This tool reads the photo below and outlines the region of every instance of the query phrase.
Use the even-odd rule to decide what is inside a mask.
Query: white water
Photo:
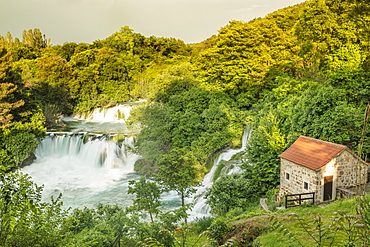
[[[78,120],[74,118],[66,118],[62,120],[68,125],[56,130],[60,132],[49,132],[47,137],[41,142],[35,152],[36,156],[35,162],[29,166],[23,168],[24,172],[28,173],[38,185],[44,185],[43,198],[48,201],[51,195],[55,197],[61,193],[65,207],[93,207],[100,203],[127,206],[131,204],[132,195],[127,195],[128,180],[136,180],[139,176],[134,172],[133,165],[140,156],[130,151],[133,146],[134,138],[131,134],[136,132],[127,129],[124,121],[129,115],[129,111],[135,103],[117,106],[104,111],[96,110],[96,112],[106,112],[107,119],[114,122],[96,121],[102,116],[96,117],[93,113],[92,120]],[[112,135],[122,134],[123,142],[116,142]],[[124,119],[118,119],[117,116],[122,116],[124,110]]]
[[[78,115],[75,116],[76,119],[81,120],[101,121],[101,122],[122,121],[120,122],[127,120],[128,117],[131,109],[132,108],[128,105],[119,105],[114,107],[108,108],[99,108],[95,109],[86,116]]]
[[[36,161],[30,166],[23,168],[23,171],[32,176],[34,181],[39,185],[44,184],[44,190],[43,195],[46,200],[52,196],[57,197],[61,192],[63,195],[62,199],[67,207],[81,207],[85,206],[92,207],[99,203],[111,204],[130,205],[130,197],[125,192],[127,189],[127,180],[137,179],[132,167],[139,156],[129,151],[133,144],[133,137],[127,137],[122,143],[118,143],[103,136],[93,136],[87,137],[84,135],[52,135],[45,138],[40,144],[36,151]],[[84,140],[89,139],[85,143]]]
[[[212,169],[205,175],[203,179],[202,184],[197,190],[190,202],[193,202],[194,204],[192,211],[188,213],[190,213],[190,221],[197,219],[195,218],[200,218],[210,216],[210,205],[206,204],[206,200],[204,196],[207,189],[212,187],[214,179],[215,172],[222,161],[230,161],[233,156],[245,150],[246,147],[251,134],[251,128],[247,128],[243,135],[242,140],[242,146],[237,149],[227,149],[219,155],[219,156],[214,162]],[[223,173],[228,175],[240,173],[242,171],[239,164],[235,163],[232,168],[226,171],[223,171]]]
[[[113,107],[105,108],[97,108],[90,112],[86,115],[77,115],[73,117],[76,119],[81,120],[85,120],[101,122],[123,122],[128,119],[129,115],[130,117],[130,112],[132,108],[132,105],[136,105],[146,101],[138,101],[136,102],[129,103],[118,105]]]

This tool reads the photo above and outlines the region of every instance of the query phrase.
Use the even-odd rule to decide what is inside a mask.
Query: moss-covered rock
[[[19,169],[20,168],[23,168],[24,167],[32,164],[36,158],[36,155],[34,153],[30,153],[30,155],[24,160],[18,164]]]

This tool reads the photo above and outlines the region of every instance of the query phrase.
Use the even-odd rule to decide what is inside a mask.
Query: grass
[[[338,201],[324,207],[308,205],[301,206],[278,211],[274,215],[275,219],[280,223],[283,228],[274,229],[271,227],[269,231],[261,235],[255,240],[255,244],[259,246],[267,246],[280,247],[293,246],[288,243],[292,238],[296,237],[302,245],[299,246],[316,246],[314,239],[305,231],[307,230],[315,232],[317,225],[317,215],[321,216],[323,227],[331,224],[336,212],[341,211],[348,215],[357,215],[356,210],[355,200],[347,200],[345,201]],[[286,233],[290,232],[292,235],[284,235],[281,230],[286,228]],[[298,220],[293,220],[297,217],[291,217],[288,215],[296,215],[301,221],[301,225]]]
[[[319,231],[317,230],[318,222],[321,222],[321,229],[325,232],[332,234],[335,240],[347,243],[349,237],[359,237],[358,233],[362,231],[355,228],[357,218],[343,216],[356,216],[356,201],[353,199],[344,201],[339,200],[330,204],[324,205],[303,205],[273,212],[266,212],[261,209],[258,203],[248,205],[248,208],[237,208],[232,210],[222,217],[226,224],[230,226],[229,230],[224,236],[223,243],[230,239],[235,240],[238,244],[234,246],[265,246],[269,247],[304,246],[318,246],[315,242]],[[336,227],[339,218],[348,223],[344,228],[348,226],[355,227],[353,232],[344,229],[340,230],[334,230],[330,227],[330,231],[326,231],[333,223],[334,217],[336,220]],[[295,237],[297,239],[296,246],[290,243]],[[311,230],[311,236],[306,232]],[[332,246],[345,246],[336,244]],[[337,214],[340,210],[343,214]],[[347,245],[350,246],[361,246],[359,245]],[[286,229],[285,233],[282,229]]]
[[[303,205],[273,212],[266,212],[262,210],[258,203],[252,203],[246,207],[242,208],[236,208],[230,211],[223,216],[215,219],[211,218],[204,218],[200,219],[191,226],[192,231],[188,232],[187,239],[188,243],[195,242],[199,239],[196,246],[202,246],[207,244],[207,237],[199,234],[208,229],[213,234],[220,237],[214,239],[218,244],[233,243],[235,245],[224,245],[227,246],[262,246],[271,247],[303,246],[307,247],[316,246],[329,246],[326,244],[319,245],[315,242],[321,234],[319,234],[319,229],[331,236],[336,241],[335,244],[330,246],[365,246],[361,245],[365,231],[361,227],[357,227],[358,222],[356,217],[345,217],[348,216],[356,216],[356,199],[341,201],[343,200],[339,200],[330,204],[324,205]],[[343,229],[337,229],[339,218],[343,224]],[[219,232],[223,225],[227,225],[226,232]],[[350,242],[350,238],[356,240],[351,244],[345,245]],[[322,223],[318,228],[318,222]],[[294,239],[298,240],[294,243],[292,243]],[[335,228],[332,226],[335,221]],[[368,203],[370,198],[365,201]],[[307,231],[311,232],[309,235]]]

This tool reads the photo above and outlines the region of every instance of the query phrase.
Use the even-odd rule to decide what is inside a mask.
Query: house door
[[[325,176],[324,179],[324,201],[330,200],[332,199],[333,187],[333,176]]]

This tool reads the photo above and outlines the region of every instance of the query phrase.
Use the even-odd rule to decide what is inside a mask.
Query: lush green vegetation
[[[145,241],[149,235],[167,246],[171,246],[177,241],[196,241],[204,244],[207,238],[202,235],[198,236],[203,229],[192,230],[185,228],[186,236],[177,233],[171,230],[182,231],[178,226],[178,222],[185,217],[184,209],[166,212],[158,211],[158,202],[152,202],[148,204],[139,200],[144,198],[148,195],[152,198],[158,198],[158,187],[152,182],[148,182],[144,178],[131,184],[130,193],[137,194],[133,206],[127,209],[123,209],[117,206],[107,205],[98,205],[95,209],[88,208],[69,210],[62,209],[61,198],[52,199],[51,203],[41,202],[42,187],[36,185],[29,176],[18,172],[11,172],[6,174],[1,174],[0,201],[0,246],[109,246],[117,240],[123,246],[135,246],[141,241]],[[148,222],[141,216],[141,210],[158,215],[153,221]],[[166,229],[172,229],[169,231],[160,231]]]
[[[157,203],[144,205],[137,201],[130,210],[150,213],[151,224],[129,218],[123,209],[111,206],[76,210],[69,216],[61,209],[59,199],[47,205],[40,202],[39,188],[21,175],[9,173],[12,169],[25,164],[47,128],[59,124],[58,117],[66,114],[87,112],[97,107],[108,107],[124,101],[148,98],[148,104],[134,111],[130,124],[143,127],[135,146],[144,159],[139,163],[148,165],[162,188],[175,190],[184,202],[209,168],[206,164],[217,151],[225,147],[240,145],[240,138],[246,124],[254,129],[242,161],[243,173],[218,179],[207,195],[214,215],[224,217],[249,210],[259,197],[266,194],[272,194],[279,182],[279,161],[277,156],[299,136],[304,135],[346,145],[357,153],[362,144],[362,157],[367,158],[370,153],[370,131],[363,132],[365,108],[370,98],[370,15],[370,4],[364,0],[310,0],[301,4],[280,10],[249,22],[233,21],[220,29],[219,34],[201,43],[189,45],[173,38],[145,37],[126,26],[105,39],[91,43],[68,43],[53,46],[38,29],[24,31],[22,40],[14,39],[9,32],[0,38],[0,140],[1,200],[0,237],[6,247],[18,242],[27,245],[55,246],[57,242],[67,246],[108,246],[122,231],[127,237],[120,242],[132,247],[139,241],[151,236],[166,246],[172,246],[177,238],[186,232],[184,227],[180,235],[172,234],[177,222],[187,217],[181,212],[160,216]],[[154,185],[144,180],[133,184],[131,192],[137,194],[138,199],[151,192],[155,202],[159,192]],[[223,218],[218,218],[211,225],[215,242],[222,244],[229,225]],[[169,229],[171,234],[158,235],[160,229]]]
[[[369,240],[368,231],[369,223],[368,219],[369,209],[369,201],[370,197],[366,196],[344,201],[339,201],[326,205],[319,206],[315,205],[304,205],[283,210],[268,213],[260,209],[249,207],[249,210],[237,210],[231,211],[224,216],[213,221],[209,229],[213,237],[215,237],[219,244],[230,243],[228,246],[369,246]]]

